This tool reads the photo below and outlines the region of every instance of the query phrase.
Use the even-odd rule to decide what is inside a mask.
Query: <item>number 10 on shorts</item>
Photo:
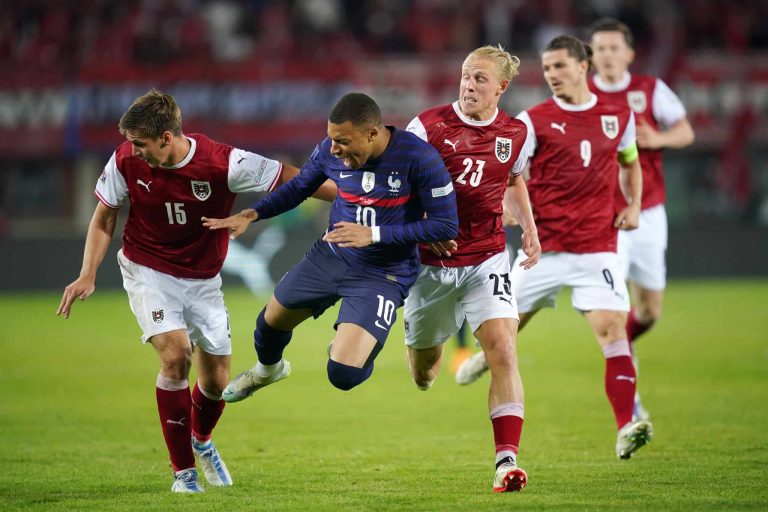
[[[396,308],[394,303],[390,300],[385,299],[385,297],[381,295],[377,295],[378,301],[377,315],[379,319],[383,320],[387,326],[390,326],[392,322],[394,313]],[[377,319],[376,323],[377,327],[384,329],[386,327],[381,326]]]

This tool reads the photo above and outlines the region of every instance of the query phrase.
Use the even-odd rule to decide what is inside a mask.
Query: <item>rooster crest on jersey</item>
[[[193,194],[195,197],[201,201],[205,201],[210,197],[211,193],[211,187],[209,181],[196,181],[192,180],[191,183]]]
[[[402,184],[402,183],[400,179],[396,179],[393,175],[390,175],[387,182],[390,187],[390,188],[389,192],[394,194],[399,193],[399,189]]]
[[[618,117],[613,115],[602,115],[601,120],[602,128],[605,135],[610,139],[614,139],[618,136],[619,132],[619,126]]]
[[[512,141],[508,138],[496,137],[495,152],[497,159],[502,163],[506,163],[510,158],[512,154]]]

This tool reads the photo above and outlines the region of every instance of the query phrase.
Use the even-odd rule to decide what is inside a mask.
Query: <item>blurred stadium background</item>
[[[698,136],[692,148],[666,152],[670,230],[669,277],[768,275],[768,33],[761,22],[768,17],[766,0],[291,0],[77,0],[3,0],[0,21],[0,285],[0,290],[60,289],[78,274],[86,228],[96,202],[92,192],[102,167],[121,140],[116,122],[132,100],[154,86],[174,94],[182,107],[185,132],[203,132],[218,140],[300,165],[325,134],[326,113],[339,96],[351,90],[365,90],[381,103],[387,124],[402,126],[425,107],[455,99],[459,64],[470,49],[488,43],[502,45],[522,59],[521,74],[504,98],[503,107],[513,115],[548,96],[539,68],[538,49],[559,32],[585,37],[585,27],[600,16],[613,16],[627,23],[635,33],[639,58],[631,70],[659,75],[681,96]],[[293,264],[324,227],[325,217],[316,211],[327,207],[312,200],[294,214],[259,226],[244,240],[242,257],[255,259],[276,277]],[[97,283],[101,288],[121,286],[116,264],[104,263]],[[242,197],[236,208],[247,205],[252,198]]]

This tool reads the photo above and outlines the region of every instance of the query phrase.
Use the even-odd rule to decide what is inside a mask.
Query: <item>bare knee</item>
[[[485,353],[487,363],[492,373],[508,372],[513,370],[517,364],[516,344],[517,332],[517,325],[515,321],[510,319],[499,319],[484,322],[477,331],[476,335]]]
[[[635,311],[634,313],[637,320],[644,324],[654,323],[660,319],[662,310],[661,303],[659,302],[640,302],[635,307]]]
[[[640,288],[637,295],[637,301],[634,307],[634,314],[636,319],[641,323],[646,325],[658,321],[662,312],[663,290],[652,290]]]
[[[188,378],[190,370],[192,357],[192,352],[191,347],[183,348],[180,347],[176,349],[166,349],[161,355],[161,373],[166,377],[173,380],[183,380]]]
[[[627,316],[626,312],[601,310],[602,311],[591,311],[586,313],[587,318],[597,339],[602,347],[614,341],[626,339],[626,324]]]

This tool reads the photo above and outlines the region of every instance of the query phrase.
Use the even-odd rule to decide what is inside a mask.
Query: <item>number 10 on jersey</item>
[[[376,212],[374,208],[370,207],[365,207],[358,205],[356,209],[356,223],[368,227],[372,227],[376,226]]]

